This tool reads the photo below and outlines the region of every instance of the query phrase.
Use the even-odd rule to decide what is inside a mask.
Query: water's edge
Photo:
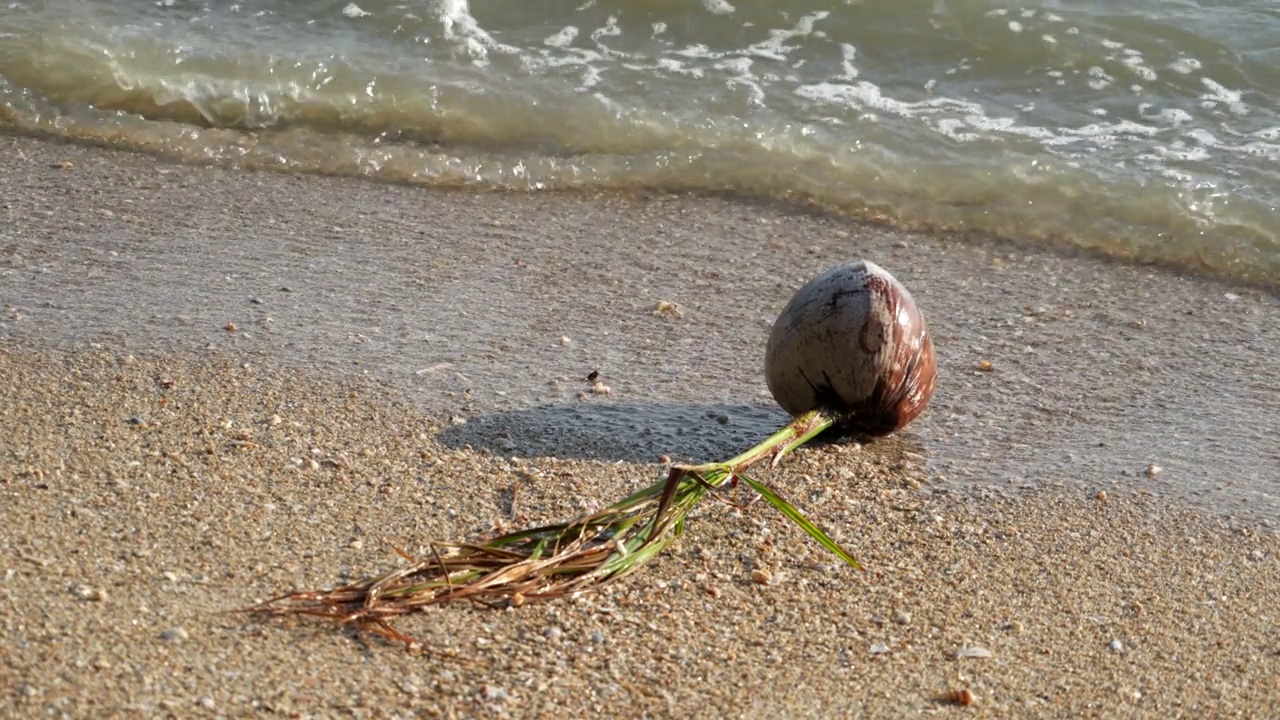
[[[459,178],[426,180],[362,172],[336,173],[266,161],[198,158],[160,146],[119,139],[114,141],[56,134],[44,130],[0,125],[0,133],[56,144],[60,143],[140,154],[168,164],[233,168],[247,172],[269,172],[281,174],[344,177],[376,183],[422,187],[441,192],[551,194],[595,196],[615,194],[622,197],[642,198],[665,194],[725,199],[777,210],[833,218],[880,229],[929,235],[955,242],[997,247],[1004,246],[1034,252],[1047,252],[1063,258],[1085,257],[1137,267],[1146,267],[1213,280],[1226,286],[1257,289],[1280,298],[1280,280],[1257,268],[1225,267],[1192,255],[1177,257],[1123,245],[1088,247],[1052,236],[1019,236],[988,231],[959,229],[925,221],[903,221],[876,209],[837,205],[800,193],[789,193],[784,196],[731,187],[702,187],[659,183],[605,186],[553,187],[533,190],[526,186],[468,182]]]

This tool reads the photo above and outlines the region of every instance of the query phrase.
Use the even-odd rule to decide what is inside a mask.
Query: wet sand
[[[5,523],[0,533],[0,705],[8,714],[373,716],[897,717],[971,711],[990,717],[1261,715],[1280,700],[1280,644],[1274,630],[1280,591],[1274,478],[1280,470],[1276,298],[1256,290],[986,243],[905,235],[723,200],[438,192],[346,180],[168,165],[135,155],[0,136],[0,427],[0,487]],[[910,286],[933,326],[943,373],[939,395],[922,421],[889,442],[809,448],[767,478],[860,557],[868,571],[844,569],[770,509],[708,502],[676,549],[631,578],[584,598],[501,611],[469,606],[442,608],[399,625],[444,655],[411,656],[393,644],[317,622],[270,620],[220,613],[292,588],[320,586],[397,566],[388,544],[419,552],[430,539],[480,538],[497,528],[562,518],[606,503],[657,477],[657,456],[710,460],[752,444],[784,419],[770,404],[759,367],[767,326],[794,288],[812,273],[855,254],[874,258]],[[593,368],[613,387],[611,396],[579,397]],[[975,702],[965,711],[943,697],[967,687]],[[679,316],[653,314],[657,301],[678,303]],[[754,584],[753,568],[769,569],[775,585]],[[982,648],[991,657],[956,657],[963,648]]]

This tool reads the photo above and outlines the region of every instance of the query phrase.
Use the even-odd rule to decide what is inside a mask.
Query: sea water
[[[1273,284],[1280,274],[1280,5],[1271,0],[1042,0],[1020,3],[973,0],[512,0],[205,1],[21,0],[0,6],[0,130],[87,140],[195,161],[359,176],[426,185],[529,189],[647,189],[714,192],[798,202],[896,226],[980,233],[1222,273]]]

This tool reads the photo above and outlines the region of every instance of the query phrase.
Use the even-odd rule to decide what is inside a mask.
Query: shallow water
[[[0,9],[0,127],[99,141],[197,160],[353,175],[424,184],[530,188],[650,188],[708,190],[794,200],[910,226],[959,228],[1216,270],[1273,283],[1280,275],[1280,8],[1266,0],[1103,3],[1042,0],[1018,5],[972,0],[887,3],[820,0],[584,0],[513,3],[246,0],[241,2],[16,1]]]

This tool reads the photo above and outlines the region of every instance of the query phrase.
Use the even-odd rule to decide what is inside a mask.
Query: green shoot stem
[[[389,574],[331,590],[294,592],[265,602],[254,609],[277,614],[299,613],[323,616],[345,623],[354,623],[412,645],[413,641],[388,626],[387,619],[447,601],[469,599],[487,604],[507,597],[513,605],[532,599],[575,594],[629,574],[654,557],[682,533],[691,510],[705,494],[740,478],[830,551],[857,568],[856,560],[771,489],[746,475],[747,470],[766,459],[775,467],[781,459],[833,425],[836,418],[820,410],[799,416],[754,447],[724,462],[672,466],[663,480],[646,487],[603,509],[566,522],[508,533],[480,543],[433,543],[430,557],[414,561],[411,566]]]

